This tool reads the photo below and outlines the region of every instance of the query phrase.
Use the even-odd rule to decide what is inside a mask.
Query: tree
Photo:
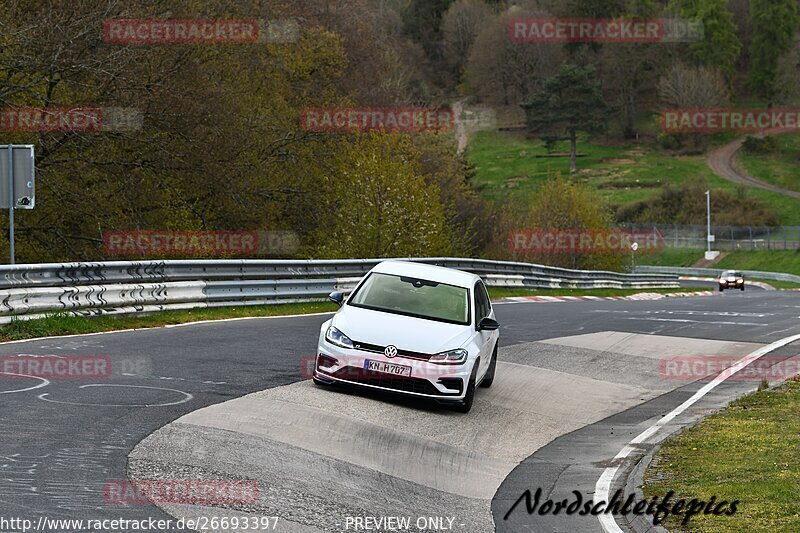
[[[646,43],[616,43],[612,46],[604,46],[600,52],[601,63],[600,72],[602,73],[604,85],[612,89],[607,92],[609,99],[620,112],[619,117],[624,137],[629,139],[637,137],[637,121],[641,96],[654,86],[656,76],[655,72],[661,45]]]
[[[595,69],[591,66],[583,67],[571,65],[563,65],[559,72],[544,83],[544,88],[527,103],[521,106],[526,110],[528,131],[547,136],[556,136],[570,140],[570,173],[577,170],[577,132],[594,133],[602,131],[607,127],[610,110],[602,95],[600,84],[597,80]]]
[[[660,79],[658,91],[661,101],[669,106],[679,108],[704,108],[723,107],[729,103],[728,90],[724,80],[719,71],[705,66],[688,66],[680,63],[672,66]]]
[[[778,63],[777,86],[776,101],[780,103],[786,103],[797,104],[800,100],[800,41],[796,40],[791,50],[780,58]]]
[[[518,18],[549,18],[549,14],[543,11],[513,7],[499,14],[485,24],[476,39],[465,67],[465,87],[487,104],[503,106],[516,106],[526,101],[537,91],[541,89],[546,79],[556,73],[564,57],[563,48],[559,43],[528,43],[511,41],[508,36],[508,27],[510,20]]]
[[[36,144],[37,208],[17,214],[18,259],[22,262],[96,260],[104,258],[103,235],[106,230],[294,230],[309,247],[330,223],[328,216],[347,203],[347,164],[364,167],[367,153],[375,156],[369,167],[384,177],[383,185],[394,194],[388,177],[396,174],[406,190],[398,204],[416,214],[412,200],[418,200],[421,219],[402,212],[398,219],[415,226],[409,233],[417,244],[400,239],[397,249],[415,253],[450,250],[450,214],[437,192],[435,171],[420,165],[420,151],[408,142],[357,144],[364,154],[354,154],[351,136],[304,131],[298,117],[307,108],[398,104],[414,99],[416,72],[403,69],[415,61],[404,54],[408,41],[392,23],[394,10],[371,13],[371,0],[289,2],[265,0],[256,7],[227,3],[217,8],[196,0],[176,5],[167,1],[114,3],[89,1],[62,3],[17,3],[0,12],[0,100],[4,107],[118,107],[135,109],[143,114],[142,128],[131,131],[68,132],[6,132],[7,142]],[[103,40],[102,20],[120,18],[153,20],[174,18],[273,19],[304,16],[297,39],[287,44],[238,44],[207,46],[170,44],[147,46],[108,43]],[[465,174],[452,150],[434,152],[454,182]],[[320,191],[330,191],[340,204],[320,211]],[[401,168],[404,160],[418,166],[412,174]],[[456,206],[467,191],[450,196]],[[359,253],[360,240],[354,239],[352,253]],[[331,252],[344,256],[349,252],[341,247]],[[355,230],[369,236],[371,226]],[[385,26],[396,29],[393,35],[384,34]]]
[[[490,16],[491,12],[483,0],[457,0],[443,16],[441,28],[443,37],[443,55],[457,80],[460,76],[472,45],[481,27]]]
[[[720,72],[712,67],[698,66],[689,66],[679,63],[674,65],[659,79],[658,92],[661,101],[669,107],[683,109],[704,109],[725,107],[729,102],[729,92],[728,85]],[[699,149],[707,142],[708,136],[698,133],[665,133],[661,134],[660,141],[669,141],[669,145],[682,146],[687,137],[691,138],[693,148]]]
[[[418,135],[411,138],[414,147],[419,151],[421,170],[429,185],[435,185],[440,192],[440,200],[444,207],[448,227],[452,229],[453,253],[457,253],[461,256],[475,256],[480,254],[496,232],[494,216],[490,205],[470,184],[468,180],[471,170],[463,157],[455,157],[456,149],[450,137],[445,135]]]
[[[778,63],[780,56],[789,51],[793,43],[798,23],[798,9],[796,0],[752,0],[750,6],[750,19],[752,30],[752,39],[750,47],[751,68],[749,78],[751,88],[771,106],[777,93]]]
[[[443,15],[450,7],[454,0],[410,0],[405,13],[405,21],[404,28],[406,33],[421,43],[427,54],[430,58],[435,60],[440,58],[440,26]]]
[[[327,175],[320,183],[318,211],[324,222],[318,225],[310,255],[315,257],[338,258],[399,257],[451,254],[451,236],[444,209],[440,201],[438,187],[427,184],[420,167],[419,153],[415,152],[408,139],[398,134],[371,133],[356,135],[345,141],[346,148],[332,161]]]
[[[690,43],[690,49],[694,58],[704,65],[717,68],[723,73],[730,83],[735,72],[734,66],[740,54],[741,48],[741,43],[737,35],[737,28],[733,20],[733,13],[727,10],[728,0],[679,0],[675,2],[681,16],[688,19],[701,21],[703,26],[703,40]]]
[[[609,231],[612,227],[612,217],[610,212],[598,199],[595,191],[586,185],[565,180],[558,174],[549,178],[536,193],[527,213],[523,217],[523,227],[532,230],[553,230],[599,232]],[[571,250],[575,253],[560,253],[530,254],[523,256],[525,260],[568,268],[588,269],[621,270],[626,256],[616,251],[590,249],[587,251]]]

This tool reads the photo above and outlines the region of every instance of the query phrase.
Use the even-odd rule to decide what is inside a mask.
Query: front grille
[[[440,391],[431,383],[426,379],[393,376],[388,374],[366,370],[362,368],[350,366],[341,368],[331,375],[337,378],[354,383],[370,385],[398,391],[438,396],[458,396],[460,393],[444,393]]]
[[[398,353],[397,357],[427,361],[432,357],[432,354],[428,354],[406,350],[398,348]],[[353,341],[355,349],[375,353],[384,353],[386,346],[382,346],[373,344],[356,341]]]

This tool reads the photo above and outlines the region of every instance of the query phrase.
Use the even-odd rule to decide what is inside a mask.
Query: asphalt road
[[[112,374],[81,379],[41,380],[0,374],[0,518],[147,519],[172,517],[157,506],[106,503],[102,488],[112,479],[197,478],[259,479],[262,499],[254,505],[233,505],[227,509],[163,505],[174,516],[274,514],[280,516],[277,531],[343,531],[347,516],[393,515],[432,516],[455,519],[452,531],[506,531],[595,531],[599,525],[592,521],[559,523],[517,510],[504,520],[510,504],[524,488],[592,492],[597,465],[610,460],[638,429],[684,400],[698,384],[665,380],[657,373],[659,356],[695,354],[739,355],[800,331],[800,292],[736,292],[712,296],[658,300],[503,304],[496,306],[501,328],[501,366],[494,388],[479,391],[472,413],[464,416],[440,407],[382,396],[319,390],[304,380],[303,359],[313,356],[321,316],[241,320],[129,332],[47,339],[0,345],[0,357],[21,355],[100,356],[110,359]],[[728,385],[704,400],[703,408],[713,408],[758,384],[747,382]],[[797,354],[795,345],[779,351],[783,357]]]

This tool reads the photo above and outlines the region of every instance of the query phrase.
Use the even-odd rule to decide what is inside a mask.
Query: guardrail
[[[699,268],[685,267],[652,266],[636,266],[636,273],[651,274],[659,273],[668,274],[672,274],[680,276],[692,276],[719,277],[723,271],[728,269]],[[786,273],[743,270],[739,270],[744,274],[746,278],[792,282],[800,284],[800,276]]]
[[[364,274],[383,259],[347,260],[171,260],[142,262],[59,263],[0,266],[0,325],[17,318],[38,318],[49,312],[64,312],[75,315],[91,315],[148,312],[172,309],[250,305],[322,299],[335,290],[349,293]],[[677,276],[669,274],[626,274],[602,271],[581,271],[524,263],[452,258],[414,258],[409,260],[464,270],[481,275],[489,286],[529,288],[675,288],[679,286]]]

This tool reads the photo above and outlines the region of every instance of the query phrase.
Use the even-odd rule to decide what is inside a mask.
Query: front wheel
[[[746,288],[742,285],[740,288],[741,291],[744,291],[745,289]]]
[[[473,404],[476,386],[476,378],[478,363],[476,360],[475,366],[469,380],[465,396],[461,404],[456,405],[456,410],[462,413],[469,413]]]
[[[724,287],[723,286],[719,286],[719,292],[723,292],[724,291]]]
[[[485,388],[489,388],[492,384],[495,376],[497,361],[497,345],[495,345],[489,367],[482,381],[481,382],[480,387]]]

